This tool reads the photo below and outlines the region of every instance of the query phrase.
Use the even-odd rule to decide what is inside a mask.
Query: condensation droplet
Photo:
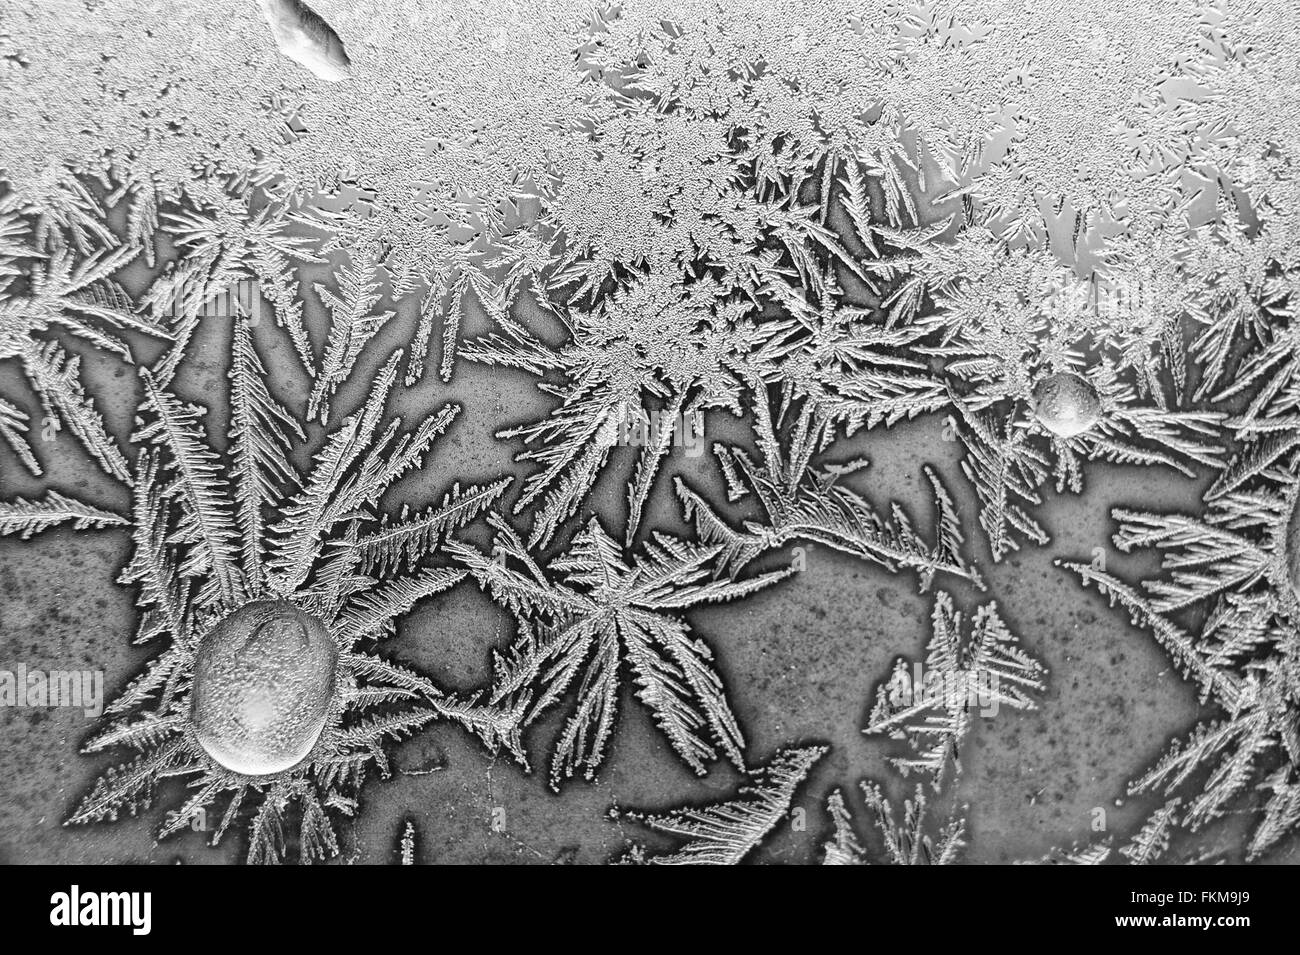
[[[310,752],[323,730],[334,692],[338,649],[328,629],[320,621],[286,601],[252,601],[220,622],[202,637],[195,662],[191,714],[195,735],[206,752],[223,767],[245,775],[267,775],[289,769],[301,762]]]
[[[1050,432],[1062,437],[1072,437],[1086,432],[1100,419],[1101,409],[1098,393],[1092,384],[1082,377],[1072,372],[1060,372],[1038,381],[1033,390],[1034,415]]]

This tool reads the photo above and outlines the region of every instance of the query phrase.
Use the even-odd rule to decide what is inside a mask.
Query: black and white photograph
[[[395,867],[561,865],[994,866],[980,884],[1113,888],[1087,912],[1116,937],[1163,925],[1241,939],[1279,866],[1300,863],[1300,1],[1289,0],[0,0],[0,865],[55,867],[29,922],[148,935],[164,901],[112,891],[114,872],[185,885],[204,867],[317,864],[385,867],[380,884],[409,883]],[[291,888],[303,874],[284,869],[250,884]],[[895,877],[880,869],[855,888],[885,891]]]

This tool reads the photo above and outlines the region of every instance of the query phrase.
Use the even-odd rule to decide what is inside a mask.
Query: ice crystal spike
[[[1300,598],[1300,496],[1298,496],[1293,504],[1282,535],[1282,554],[1285,571],[1285,581],[1299,600]]]
[[[975,711],[992,718],[1004,704],[1015,711],[1035,709],[1033,695],[1044,691],[1045,669],[1024,651],[999,618],[993,602],[976,609],[969,637],[948,593],[938,592],[932,618],[934,631],[923,666],[898,659],[890,679],[878,687],[865,732],[906,739],[915,756],[889,758],[890,763],[903,777],[917,771],[929,775],[935,797],[954,790],[960,767],[960,744],[971,729]],[[899,815],[879,783],[863,779],[860,791],[884,846],[883,862],[899,865],[941,865],[954,863],[968,843],[963,807],[951,804],[946,821],[936,826],[930,814],[931,797],[923,783],[918,783],[913,797],[904,801]],[[833,827],[832,837],[822,845],[823,865],[870,865],[871,856],[856,832],[845,795],[837,789],[828,798],[827,808]]]
[[[956,576],[983,587],[979,572],[962,554],[964,539],[952,499],[936,473],[928,467],[923,471],[931,490],[936,519],[931,542],[915,530],[911,520],[899,504],[893,503],[889,519],[879,514],[868,501],[848,487],[845,480],[868,466],[865,460],[838,465],[813,466],[813,456],[831,444],[835,423],[819,415],[811,405],[803,404],[794,415],[788,437],[780,434],[765,394],[759,394],[757,428],[763,460],[756,463],[743,449],[714,446],[721,466],[737,498],[753,492],[766,516],[766,521],[748,521],[738,531],[680,477],[675,481],[677,494],[702,543],[722,545],[727,571],[733,573],[769,551],[801,542],[819,543],[891,570],[904,568],[917,573],[922,591],[928,589],[938,572]]]
[[[1059,865],[1098,865],[1123,861],[1130,865],[1148,865],[1161,863],[1170,845],[1170,838],[1179,825],[1178,809],[1182,800],[1176,797],[1166,802],[1150,815],[1132,839],[1115,853],[1112,849],[1109,838],[1082,846],[1077,844],[1067,849],[1054,848],[1040,860],[1040,864]]]
[[[1177,823],[1177,810],[1180,803],[1180,799],[1174,798],[1166,803],[1150,817],[1130,844],[1124,846],[1118,851],[1133,865],[1155,864],[1168,849],[1171,830]]]
[[[414,820],[408,819],[404,823],[403,830],[399,845],[400,863],[404,866],[414,865],[417,845],[417,830]]]
[[[320,369],[316,372],[315,381],[308,408],[308,417],[319,416],[322,423],[327,421],[327,401],[356,363],[363,348],[394,313],[390,311],[376,313],[372,310],[382,296],[379,290],[373,253],[355,252],[349,258],[356,258],[338,276],[336,293],[326,285],[316,284],[317,293],[331,312],[332,319]]]
[[[76,530],[124,525],[128,523],[126,519],[116,514],[65,496],[54,490],[49,490],[42,500],[28,501],[20,497],[12,501],[0,502],[0,534],[15,534],[24,540],[49,528],[70,522]]]
[[[136,332],[161,338],[168,334],[163,327],[137,315],[131,296],[111,277],[139,252],[128,245],[105,246],[83,254],[62,244],[48,251],[14,243],[7,248],[0,243],[0,359],[17,359],[45,411],[47,426],[57,431],[66,427],[110,476],[127,483],[130,471],[120,447],[106,429],[101,414],[85,390],[81,373],[81,358],[47,336],[60,331],[129,363],[133,353],[119,333]],[[6,402],[0,402],[0,432],[29,470],[38,475],[43,472],[30,444],[28,415]],[[30,227],[23,217],[0,214],[0,230],[7,220],[10,236],[24,236]],[[22,280],[23,292],[12,290],[14,280]]]
[[[1112,857],[1112,849],[1104,844],[1094,844],[1085,846],[1074,846],[1065,849],[1054,847],[1037,862],[1031,861],[1025,864],[1093,866],[1105,864]]]
[[[904,801],[902,819],[897,819],[894,808],[877,784],[864,781],[861,785],[862,795],[883,841],[885,852],[882,862],[895,865],[945,865],[954,863],[966,845],[965,820],[955,813],[936,830],[929,816],[929,803],[925,788],[918,785],[912,798]],[[870,856],[854,832],[851,817],[842,794],[836,789],[828,799],[828,809],[834,829],[832,837],[823,847],[823,865],[870,865]]]
[[[634,844],[623,858],[627,862],[663,865],[701,864],[730,865],[740,864],[789,813],[798,789],[828,749],[820,745],[781,750],[767,763],[750,771],[732,799],[696,808],[677,809],[659,814],[617,809],[611,813],[613,818],[630,820],[657,832],[680,840],[679,848],[671,852],[655,852]]]
[[[303,310],[295,264],[321,261],[311,236],[291,235],[295,220],[284,202],[271,202],[254,211],[252,197],[233,188],[208,185],[191,197],[198,210],[166,213],[162,218],[170,237],[181,246],[181,256],[159,275],[146,293],[143,305],[167,326],[176,344],[153,370],[160,383],[169,383],[202,319],[222,313],[222,302],[231,302],[229,310],[260,313],[262,298],[269,304],[277,324],[287,329],[300,362],[312,374],[316,365],[303,320]]]

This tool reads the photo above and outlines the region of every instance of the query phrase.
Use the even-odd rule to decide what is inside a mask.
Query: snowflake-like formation
[[[121,583],[134,587],[151,664],[114,702],[88,749],[133,748],[137,756],[98,781],[71,818],[89,823],[143,807],[164,778],[186,776],[197,791],[162,826],[165,835],[226,799],[219,835],[249,813],[249,859],[332,857],[366,772],[386,769],[392,741],[447,718],[529,771],[545,718],[565,714],[548,750],[552,789],[605,767],[629,696],[643,705],[680,763],[700,775],[725,762],[746,778],[735,798],[698,808],[618,815],[684,841],[673,853],[633,846],[631,861],[752,860],[825,751],[805,743],[753,765],[728,672],[691,611],[784,586],[813,544],[936,591],[928,667],[961,688],[988,681],[1009,708],[1032,708],[1047,676],[988,602],[964,615],[951,587],[996,590],[995,564],[1022,546],[1049,547],[1048,496],[1082,492],[1089,469],[1139,465],[1213,483],[1198,514],[1116,510],[1119,548],[1159,548],[1166,575],[1134,585],[1096,565],[1063,560],[1151,632],[1215,711],[1133,786],[1166,799],[1117,854],[1135,863],[1160,859],[1177,829],[1195,830],[1248,803],[1259,815],[1247,854],[1258,858],[1300,825],[1296,605],[1300,576],[1300,315],[1300,48],[1287,6],[1258,0],[1041,2],[645,0],[578,8],[565,0],[488,4],[266,0],[225,7],[53,0],[8,11],[0,30],[0,334],[2,535],[130,532],[133,551]],[[477,692],[451,694],[376,649],[421,601],[460,584],[503,610],[512,627]],[[434,469],[428,452],[460,412],[437,396],[489,376],[520,384],[530,400],[484,424],[514,468],[397,508],[401,478]],[[866,730],[911,741],[889,765],[947,787],[973,720],[966,706],[900,703],[905,666],[878,692]],[[958,807],[936,830],[925,784],[897,810],[887,783],[862,786],[890,862],[950,862],[968,839]],[[862,445],[931,424],[947,444],[922,471],[927,501],[880,501]],[[831,795],[825,862],[867,862],[845,795]],[[52,465],[56,448],[97,468],[131,511],[61,484]],[[196,376],[215,367],[228,374],[228,394],[195,406]],[[1103,862],[1112,848],[1100,843],[1053,854],[1056,861]],[[132,430],[112,410],[127,393],[139,415]],[[399,855],[413,862],[416,830],[408,820]]]

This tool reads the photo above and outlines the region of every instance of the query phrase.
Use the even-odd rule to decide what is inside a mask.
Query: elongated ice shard
[[[1286,579],[1296,597],[1300,599],[1300,497],[1298,497],[1292,507],[1292,511],[1286,525],[1284,535],[1283,554],[1285,561]]]
[[[351,77],[351,65],[342,41],[327,22],[300,0],[258,0],[281,52],[310,70],[322,79],[333,82],[345,80]]]

